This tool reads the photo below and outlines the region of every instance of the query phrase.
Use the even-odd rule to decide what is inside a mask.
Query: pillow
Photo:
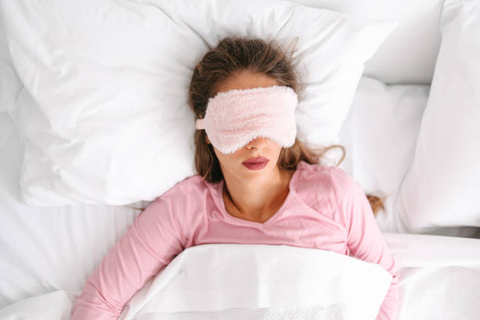
[[[346,147],[346,157],[340,166],[344,166],[349,174],[362,185],[364,191],[381,197],[386,197],[384,201],[385,211],[379,211],[376,218],[380,228],[385,232],[403,232],[393,209],[400,185],[414,155],[417,137],[419,132],[423,113],[426,106],[430,87],[429,85],[388,85],[381,81],[363,76],[360,80],[350,109],[339,136],[341,144]]]
[[[291,319],[294,314],[296,319],[375,319],[392,281],[392,276],[379,265],[331,251],[289,246],[228,244],[211,244],[187,248],[181,253],[131,298],[119,319],[165,318],[176,319]]]
[[[413,161],[402,184],[395,209],[410,233],[428,232],[441,227],[470,226],[480,226],[480,77],[480,1],[446,0],[443,7],[440,30],[442,35],[442,40],[427,106],[422,121]]]
[[[22,84],[16,73],[12,63],[7,44],[6,39],[3,28],[0,28],[0,113],[6,112],[9,113],[10,117],[13,117],[11,113],[13,112],[15,103],[14,104],[15,98],[19,92],[22,86]],[[0,20],[0,26],[2,23]],[[0,18],[1,20],[1,13]]]
[[[194,114],[187,105],[187,94],[193,68],[208,50],[226,36],[275,37],[285,45],[298,38],[298,50],[293,58],[302,58],[296,66],[307,86],[296,113],[298,121],[298,136],[308,144],[323,145],[335,143],[343,120],[346,116],[364,65],[395,26],[395,22],[366,19],[284,1],[254,1],[230,2],[227,7],[222,0],[178,1],[83,1],[67,2],[59,0],[42,1],[21,0],[0,4],[3,21],[14,66],[25,86],[18,96],[19,126],[25,150],[20,181],[23,203],[35,206],[79,204],[102,204],[120,205],[143,200],[151,201],[181,180],[195,173],[193,139],[194,129]]]

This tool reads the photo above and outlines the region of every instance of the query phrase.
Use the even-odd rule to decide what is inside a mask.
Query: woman
[[[339,168],[318,165],[321,154],[308,149],[297,139],[294,112],[297,102],[297,78],[290,59],[278,44],[273,41],[226,38],[204,56],[194,70],[189,91],[189,103],[196,115],[195,160],[198,174],[184,179],[160,196],[138,215],[133,224],[111,250],[88,280],[72,311],[72,319],[117,319],[128,301],[141,287],[186,248],[207,243],[226,243],[288,245],[334,251],[382,265],[393,277],[392,283],[376,319],[395,319],[399,302],[395,262],[387,247],[373,215],[381,201],[373,196],[366,197],[358,183]]]

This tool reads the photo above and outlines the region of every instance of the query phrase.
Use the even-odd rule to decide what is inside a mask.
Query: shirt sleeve
[[[340,168],[334,167],[332,170],[332,177],[336,192],[340,213],[344,220],[348,235],[347,243],[351,255],[356,257],[365,261],[379,264],[392,275],[392,281],[388,291],[377,315],[376,320],[393,320],[397,319],[398,309],[400,303],[398,285],[399,277],[394,258],[390,251],[380,230],[375,218],[369,202],[360,184]]]
[[[178,216],[181,204],[187,202],[177,191],[172,189],[163,195],[157,198],[143,211],[137,217],[127,231],[111,249],[87,280],[83,291],[77,299],[71,311],[72,320],[83,320],[118,319],[128,301],[150,278],[154,276],[164,267],[171,262],[176,255],[183,251],[185,242],[181,227],[178,222]]]

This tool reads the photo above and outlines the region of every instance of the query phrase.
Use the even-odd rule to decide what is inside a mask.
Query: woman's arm
[[[184,249],[184,236],[175,214],[180,214],[176,209],[180,205],[178,195],[171,190],[162,196],[157,198],[142,212],[136,218],[134,222],[109,252],[87,281],[83,291],[76,301],[72,309],[71,314],[73,320],[117,319],[121,314],[124,307],[130,298],[152,277],[173,260],[174,257]],[[184,204],[186,199],[181,199]]]
[[[395,261],[385,241],[374,216],[369,202],[359,183],[346,173],[339,168],[333,168],[332,173],[332,178],[335,186],[338,204],[348,233],[348,239],[347,244],[350,250],[350,254],[365,261],[379,264],[393,276],[392,282],[378,314],[376,320],[393,320],[397,319],[399,300],[398,286],[399,276],[396,268]]]

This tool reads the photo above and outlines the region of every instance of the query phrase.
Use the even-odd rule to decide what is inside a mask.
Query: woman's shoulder
[[[354,178],[341,168],[330,166],[323,166],[316,164],[304,163],[297,167],[299,177],[295,185],[295,190],[302,200],[313,208],[321,211],[325,214],[328,214],[328,208],[332,208],[330,218],[336,221],[341,225],[345,225],[348,220],[342,212],[346,210],[342,208],[358,201],[357,200],[363,193],[361,186]]]
[[[318,164],[311,164],[301,160],[297,166],[297,173],[298,177],[295,183],[297,189],[313,189],[317,192],[322,192],[336,197],[336,195],[350,188],[350,187],[357,182],[345,171],[341,168],[332,166],[325,166]]]
[[[313,164],[306,162],[302,160],[297,165],[297,174],[298,176],[297,183],[327,183],[331,182],[331,175],[342,175],[343,173],[347,174],[343,170],[337,167],[326,166],[318,164]]]

